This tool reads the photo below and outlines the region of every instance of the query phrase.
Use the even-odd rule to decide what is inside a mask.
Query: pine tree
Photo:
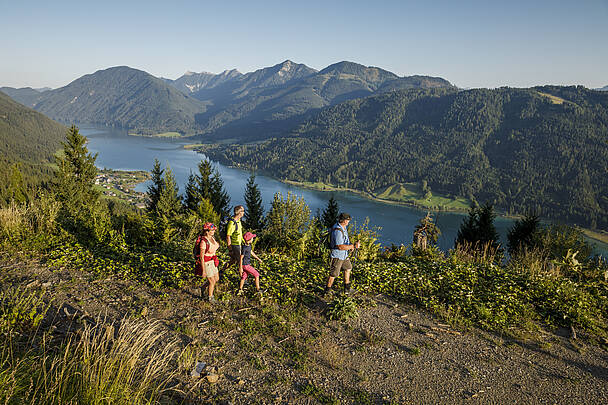
[[[17,163],[12,165],[10,169],[10,174],[8,190],[8,199],[20,204],[21,204],[29,200],[28,195],[24,181],[23,176],[19,168],[20,165]]]
[[[327,229],[331,228],[334,224],[336,224],[338,219],[339,213],[339,207],[337,202],[332,194],[329,200],[326,208],[323,212],[321,220],[323,224]]]
[[[490,243],[493,248],[498,248],[499,244],[499,236],[493,222],[496,216],[493,207],[489,202],[480,207],[471,206],[468,217],[462,223],[458,231],[455,244],[462,244],[466,242],[470,243],[473,247],[480,246]]]
[[[213,169],[211,163],[208,159],[204,159],[199,163],[198,168],[199,173],[196,177],[198,188],[199,198],[207,198],[212,204],[216,213],[217,213],[222,217],[229,215],[230,207],[229,209],[230,199],[227,193],[224,189],[223,181],[217,169]]]
[[[155,212],[157,217],[163,217],[172,220],[177,216],[181,207],[181,200],[179,196],[179,188],[169,166],[164,171],[164,176],[162,182],[162,186],[159,192],[159,196]]]
[[[210,181],[211,185],[211,201],[214,207],[215,211],[224,217],[230,214],[230,198],[224,188],[224,184],[219,172],[217,169],[215,169]]]
[[[175,232],[173,224],[181,208],[181,200],[178,193],[179,189],[171,170],[168,166],[164,171],[164,175],[161,186],[159,191],[159,195],[155,210],[152,214],[155,222],[156,228],[155,232],[157,241],[167,242],[171,240]]]
[[[261,195],[258,186],[255,182],[255,174],[251,173],[247,183],[244,196],[245,202],[245,214],[243,220],[245,228],[258,231],[264,228],[264,212]]]
[[[57,199],[61,204],[59,218],[67,228],[80,233],[89,234],[86,236],[93,236],[95,221],[94,211],[100,195],[94,188],[94,182],[97,171],[95,164],[97,154],[93,155],[89,154],[86,144],[86,137],[82,136],[76,126],[72,125],[67,132],[66,141],[62,143],[64,150],[63,156],[57,158],[58,169],[54,182],[54,189]]]
[[[163,170],[158,159],[155,159],[153,168],[151,172],[151,183],[148,187],[147,196],[147,209],[149,213],[155,213],[158,202],[163,185]]]
[[[508,242],[507,246],[510,255],[514,255],[523,248],[532,248],[539,242],[540,222],[538,215],[529,212],[524,218],[516,220],[512,227],[508,230],[507,238]]]
[[[211,203],[208,199],[202,198],[199,203],[196,212],[202,223],[211,222],[217,225],[219,224],[220,218],[219,214],[216,213]]]
[[[188,183],[186,184],[185,191],[185,195],[183,201],[183,207],[187,210],[196,211],[198,205],[201,198],[198,191],[197,184],[197,180],[195,175],[191,171],[188,179]]]

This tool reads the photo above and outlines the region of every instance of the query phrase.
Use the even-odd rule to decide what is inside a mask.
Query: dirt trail
[[[25,262],[3,261],[0,266],[3,287],[10,285],[43,290],[53,306],[48,316],[59,326],[56,333],[68,333],[83,322],[97,320],[101,316],[108,322],[128,316],[150,320],[159,319],[172,334],[178,335],[193,359],[218,368],[220,379],[216,384],[192,379],[186,369],[181,370],[176,387],[189,395],[175,395],[171,402],[200,403],[455,403],[595,404],[608,403],[608,351],[606,345],[591,342],[584,336],[571,340],[569,331],[539,331],[533,338],[516,340],[477,329],[459,331],[417,308],[396,303],[383,296],[359,296],[359,317],[345,322],[329,321],[323,313],[324,303],[319,300],[298,311],[286,311],[271,303],[261,305],[253,296],[229,300],[212,306],[200,299],[195,290],[187,289],[158,291],[127,281],[110,278],[100,280],[86,274],[65,269],[52,271],[36,261]]]

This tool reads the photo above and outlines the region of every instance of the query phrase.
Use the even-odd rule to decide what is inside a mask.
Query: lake
[[[176,139],[129,136],[126,131],[112,128],[100,128],[82,127],[80,132],[89,139],[89,152],[98,153],[96,164],[99,168],[108,168],[118,170],[151,170],[156,157],[163,167],[169,165],[183,193],[190,172],[197,172],[197,165],[205,156],[199,153],[182,148],[187,141]],[[325,208],[331,195],[337,200],[341,212],[348,212],[358,224],[369,218],[369,226],[379,227],[379,240],[383,245],[411,243],[414,229],[426,212],[412,207],[378,202],[350,192],[325,192],[307,189],[283,183],[270,177],[257,175],[256,179],[267,213],[275,192],[281,192],[284,196],[289,192],[304,198],[312,213]],[[232,205],[244,204],[244,193],[249,173],[243,170],[224,166],[216,162],[215,166],[221,175]],[[466,214],[441,212],[434,214],[435,221],[442,232],[438,242],[439,247],[446,252],[452,247],[459,227]],[[502,243],[506,247],[506,235],[514,220],[499,217],[494,221]],[[608,246],[597,247],[597,252],[608,256]],[[139,184],[136,190],[147,191],[147,183]]]

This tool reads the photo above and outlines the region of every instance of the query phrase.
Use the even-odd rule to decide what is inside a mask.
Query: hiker
[[[243,236],[241,220],[245,211],[243,205],[238,205],[234,207],[234,217],[228,222],[226,239],[230,258],[229,263],[225,266],[225,270],[233,264],[237,263],[240,277],[243,273],[241,247],[243,241],[242,234]]]
[[[332,288],[335,278],[339,276],[341,270],[344,269],[344,294],[351,294],[350,274],[352,269],[352,264],[348,258],[349,252],[360,247],[359,241],[354,244],[350,244],[347,231],[347,227],[351,219],[350,215],[346,213],[341,213],[338,218],[338,222],[330,229],[330,247],[331,249],[329,263],[329,275],[326,287],[325,286],[324,296],[328,297],[333,294]]]
[[[218,269],[219,261],[216,255],[216,251],[220,247],[214,236],[216,229],[215,224],[208,222],[203,225],[203,232],[197,241],[199,244],[199,254],[196,260],[195,274],[197,275],[206,277],[206,281],[201,289],[201,296],[206,284],[208,287],[208,301],[215,304],[214,291],[215,285],[219,279],[219,274]]]
[[[242,268],[243,270],[239,287],[238,296],[243,295],[243,287],[249,274],[255,278],[255,284],[257,292],[261,299],[261,294],[259,279],[259,273],[251,264],[251,257],[253,257],[262,263],[262,260],[253,252],[252,243],[253,239],[258,235],[247,232],[243,237],[244,242],[242,246],[241,256]]]

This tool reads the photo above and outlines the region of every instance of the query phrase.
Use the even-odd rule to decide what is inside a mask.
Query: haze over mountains
[[[319,72],[302,64],[286,61],[274,66],[243,74],[235,70],[228,70],[217,75],[209,73],[188,73],[176,80],[160,79],[145,72],[127,67],[114,67],[86,75],[61,88],[40,93],[32,89],[1,89],[17,101],[61,122],[69,123],[73,122],[117,126],[148,134],[166,131],[175,131],[189,135],[213,131],[230,124],[234,127],[246,127],[253,123],[283,120],[317,108],[368,95],[404,88],[454,87],[445,79],[422,76],[400,77],[387,71],[350,62],[342,62],[329,66]]]

